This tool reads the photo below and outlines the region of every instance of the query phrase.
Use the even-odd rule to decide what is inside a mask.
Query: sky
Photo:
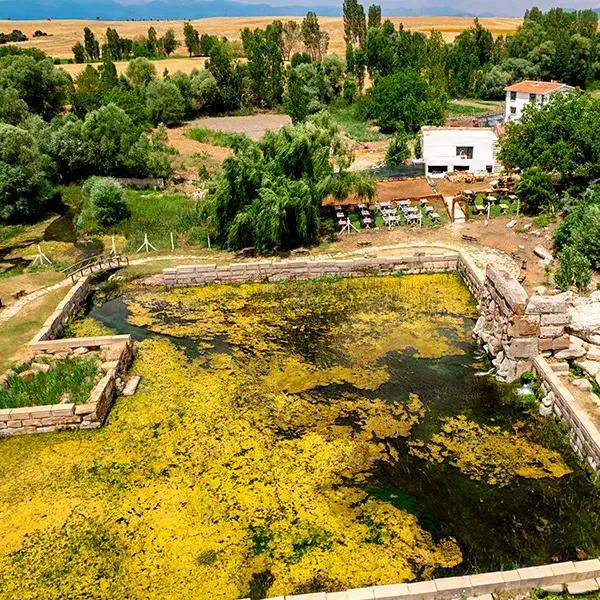
[[[600,6],[600,0],[504,0],[500,2],[496,0],[480,0],[476,2],[469,0],[362,0],[365,7],[374,2],[382,6],[384,14],[393,15],[395,9],[401,8],[416,9],[423,7],[446,7],[476,14],[487,13],[491,15],[504,16],[508,15],[521,16],[526,9],[534,5],[546,10],[555,6],[578,9],[587,8],[596,8]],[[266,4],[277,6],[288,6],[298,4],[305,6],[341,6],[342,0],[233,0],[241,3]],[[151,0],[116,0],[121,4],[142,4]],[[91,0],[80,0],[84,3]],[[203,0],[198,0],[199,4]]]

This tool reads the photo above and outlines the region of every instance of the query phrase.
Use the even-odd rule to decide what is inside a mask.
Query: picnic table
[[[506,213],[507,212],[509,207],[508,205],[504,203],[500,203],[499,206],[500,209],[502,213]]]
[[[370,217],[370,213],[369,211],[365,209],[361,209],[361,215],[365,217]]]
[[[430,214],[434,212],[434,210],[433,206],[427,205],[429,206],[425,206],[425,212],[428,214]]]
[[[429,215],[433,222],[434,221],[438,221],[440,220],[440,216],[439,213],[435,212],[433,212],[429,214]]]
[[[486,208],[484,205],[479,204],[475,204],[474,207],[476,211],[480,214],[484,212],[485,212]]]
[[[421,207],[423,207],[427,205],[428,204],[428,200],[426,199],[420,199],[419,204],[420,202]]]
[[[411,201],[409,200],[398,200],[396,204],[401,207],[410,207],[411,205]]]
[[[344,219],[345,217],[345,213],[341,212],[337,212],[336,215],[337,218],[340,219]]]
[[[365,217],[362,221],[363,226],[368,227],[370,226],[373,222],[372,218],[369,217]]]

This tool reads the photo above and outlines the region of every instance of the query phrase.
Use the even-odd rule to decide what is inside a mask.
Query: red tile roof
[[[505,88],[506,91],[527,93],[544,94],[556,91],[563,88],[572,89],[571,86],[558,82],[550,82],[540,81],[526,80],[512,85]]]

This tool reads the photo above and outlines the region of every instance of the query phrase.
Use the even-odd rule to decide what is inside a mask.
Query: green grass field
[[[186,135],[190,138],[198,142],[222,147],[233,148],[238,147],[240,144],[249,139],[246,135],[238,133],[232,133],[220,131],[216,131],[204,128],[195,128],[189,130]]]
[[[356,107],[349,105],[342,101],[330,105],[328,109],[333,118],[349,138],[361,142],[374,142],[386,140],[390,137],[381,133],[378,130],[373,124],[360,118],[356,114]]]
[[[176,245],[202,245],[206,243],[206,236],[198,223],[196,202],[183,194],[177,193],[147,192],[127,190],[126,195],[127,203],[131,211],[131,217],[115,226],[109,233],[113,233],[124,236],[127,240],[124,250],[130,252],[135,252],[144,241],[144,234],[148,235],[149,242],[159,250],[171,249],[170,233],[173,233]]]

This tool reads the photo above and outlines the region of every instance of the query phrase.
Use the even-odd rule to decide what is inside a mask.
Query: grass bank
[[[49,371],[37,373],[32,379],[22,380],[17,374],[27,369],[28,365],[22,365],[16,370],[16,374],[9,378],[7,387],[0,390],[0,409],[57,404],[64,399],[70,402],[78,404],[85,403],[89,397],[92,389],[99,377],[98,357],[84,357],[80,358],[68,358],[55,362]]]

